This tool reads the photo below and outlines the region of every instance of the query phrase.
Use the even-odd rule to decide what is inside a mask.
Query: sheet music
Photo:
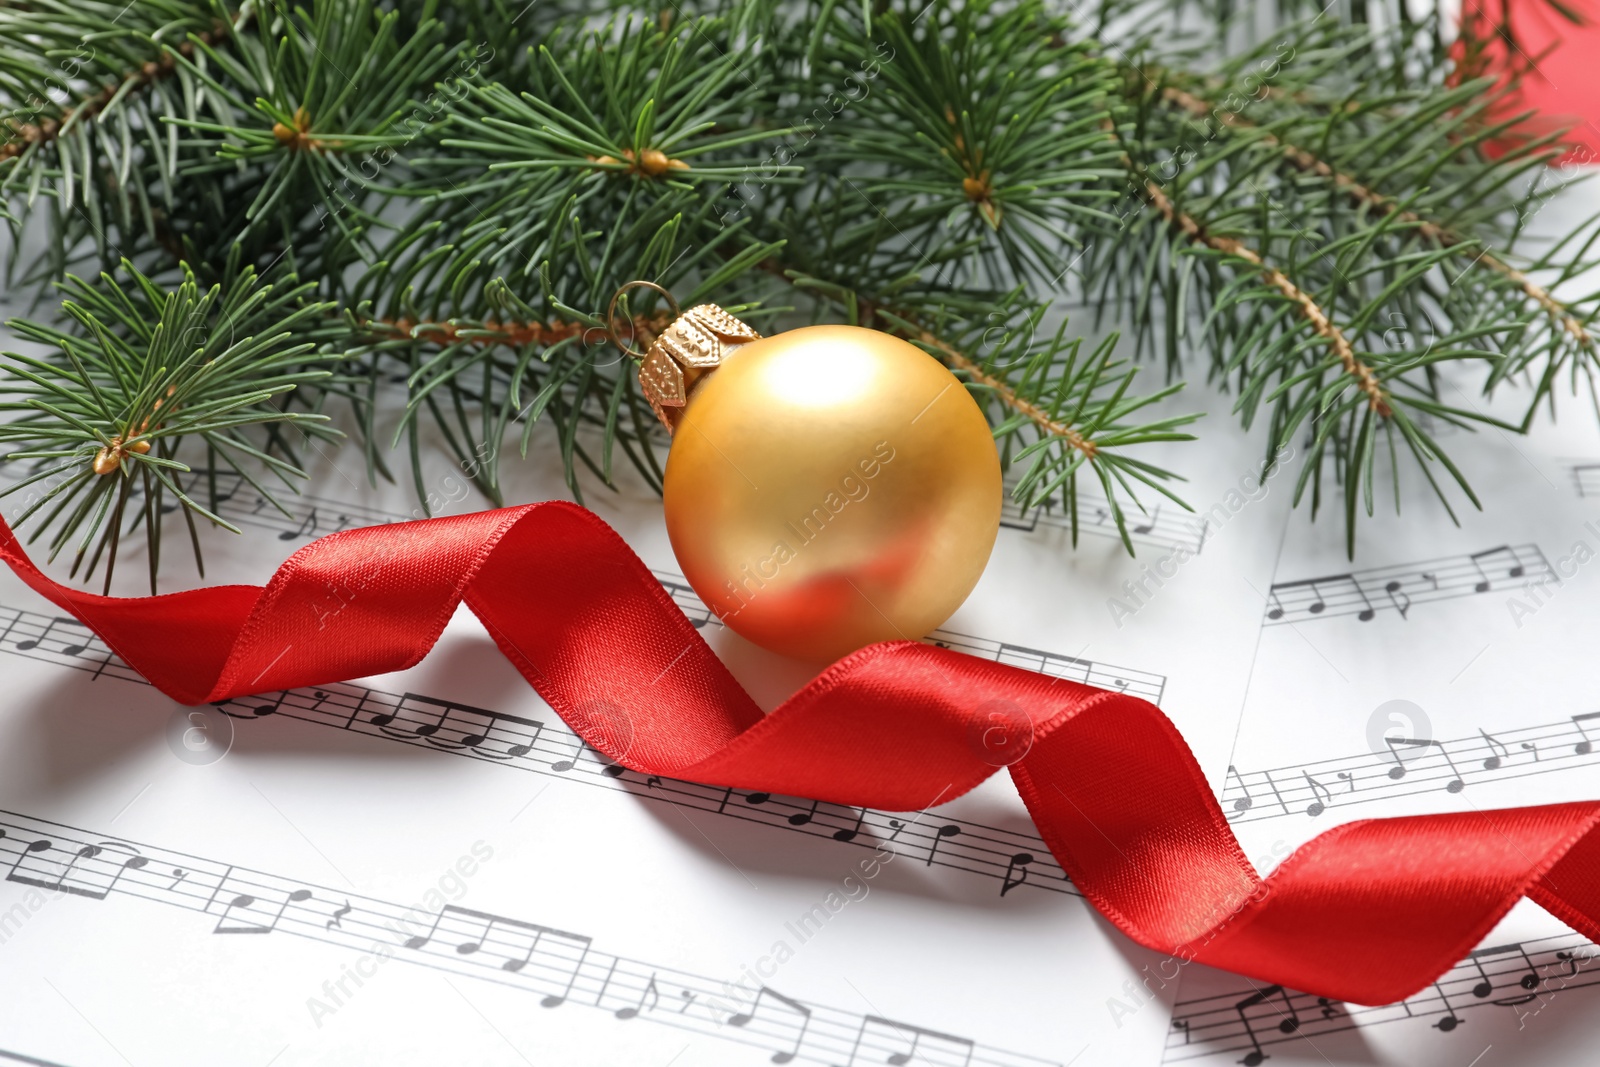
[[[539,699],[463,612],[425,662],[404,673],[180,708],[155,692],[99,641],[5,574],[0,583],[0,882],[0,1061],[61,1067],[244,1064],[844,1065],[1327,1064],[1589,1064],[1600,949],[1524,904],[1434,985],[1403,1003],[1366,1009],[1266,985],[1139,950],[1093,913],[1039,839],[1003,773],[962,799],[931,796],[921,811],[876,811],[634,774],[587,749]],[[1206,408],[1203,443],[1151,454],[1188,474],[1189,513],[1168,502],[1129,517],[1137,557],[1128,559],[1092,491],[1080,496],[1077,549],[1058,507],[1025,515],[1009,504],[992,562],[973,597],[930,641],[1157,702],[1185,733],[1252,860],[1266,870],[1315,833],[1355,818],[1600,796],[1600,698],[1587,683],[1600,617],[1600,545],[1600,431],[1578,410],[1527,439],[1453,432],[1449,444],[1487,503],[1455,526],[1406,483],[1404,516],[1367,519],[1355,561],[1344,556],[1338,519],[1288,511],[1296,457],[1262,482],[1257,442],[1235,426],[1229,398],[1192,388],[1173,409]],[[208,582],[261,581],[294,549],[332,530],[421,517],[409,486],[368,486],[359,453],[310,443],[313,483],[280,514],[243,482],[217,471],[222,513],[245,533],[208,536]],[[764,708],[775,706],[816,670],[753,648],[718,623],[678,576],[653,495],[625,473],[617,493],[586,484],[586,503],[620,531]],[[440,512],[482,506],[438,448],[423,479]],[[567,496],[551,464],[507,462],[508,501]],[[195,583],[177,537],[167,551],[167,589]],[[143,559],[125,544],[120,591],[139,594]]]
[[[1154,960],[1095,916],[1042,843],[1004,774],[959,800],[930,795],[925,811],[883,812],[637,775],[588,750],[534,694],[463,611],[425,662],[408,672],[180,709],[154,691],[92,635],[7,576],[0,583],[0,660],[14,700],[0,722],[0,924],[8,913],[0,1004],[0,1052],[73,1067],[131,1063],[559,1063],[1035,1065],[1159,1060],[1171,1018],[1160,999],[1133,1015],[1107,1006]],[[930,642],[1146,698],[1168,708],[1214,762],[1224,761],[1260,623],[1259,604],[1246,602],[1197,639],[1184,622],[1247,573],[1265,589],[1287,502],[1274,486],[1211,528],[1172,505],[1130,518],[1140,555],[1131,561],[1081,500],[1085,534],[1076,553],[1056,513],[1010,516],[979,592]],[[281,514],[235,477],[199,470],[185,480],[220,486],[221,513],[245,533],[208,537],[207,582],[260,581],[300,544],[336,529],[417,518],[409,487],[368,487],[354,449],[318,457],[314,483]],[[623,492],[587,500],[651,563],[659,580],[764,706],[775,706],[816,670],[757,650],[719,624],[677,574],[653,495],[625,479]],[[1244,434],[1224,435],[1226,463],[1183,492],[1198,506],[1218,502],[1259,460]],[[566,496],[554,468],[510,463],[509,500]],[[445,513],[481,504],[456,490],[462,474],[441,460],[429,475]],[[1142,578],[1149,595],[1118,628],[1105,602]],[[1143,576],[1178,544],[1188,552],[1164,586]],[[174,585],[193,583],[182,553],[167,553]],[[138,566],[118,576],[137,594]]]
[[[1485,507],[1458,506],[1459,524],[1403,480],[1404,515],[1363,519],[1354,563],[1345,555],[1340,524],[1293,521],[1265,600],[1259,648],[1231,756],[1217,787],[1223,809],[1250,855],[1279,859],[1319,832],[1355,819],[1433,812],[1469,811],[1600,797],[1600,708],[1590,667],[1600,635],[1600,463],[1600,438],[1591,413],[1570,406],[1558,423],[1540,422],[1526,439],[1490,430],[1451,438],[1452,457],[1469,475]],[[1592,1061],[1597,947],[1525,900],[1438,982],[1402,1003],[1373,1007],[1342,1004],[1197,966],[1183,969],[1162,1063],[1404,1064],[1422,1067],[1490,1063],[1584,1064]],[[1515,406],[1485,404],[1466,380],[1448,387],[1503,418]]]

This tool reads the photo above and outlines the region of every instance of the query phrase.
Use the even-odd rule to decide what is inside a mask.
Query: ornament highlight
[[[654,342],[639,371],[645,394],[674,435],[665,471],[664,503],[667,532],[687,580],[713,612],[740,635],[775,652],[811,661],[832,660],[875,641],[923,637],[946,620],[977,584],[996,540],[1003,495],[999,462],[989,425],[961,382],[942,364],[907,342],[872,329],[815,325],[764,338],[718,307],[704,304],[683,314]]]

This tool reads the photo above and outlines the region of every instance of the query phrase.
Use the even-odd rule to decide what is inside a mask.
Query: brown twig
[[[1361,391],[1366,394],[1371,410],[1386,418],[1393,413],[1387,394],[1373,369],[1358,359],[1348,339],[1310,294],[1306,293],[1282,272],[1266,264],[1260,255],[1237,239],[1210,234],[1193,217],[1178,209],[1158,183],[1139,173],[1125,151],[1121,156],[1122,163],[1137,179],[1144,177],[1143,196],[1161,214],[1168,224],[1198,243],[1248,262],[1257,268],[1269,283],[1297,306],[1319,336],[1327,342],[1339,360],[1345,372],[1355,379]],[[1115,136],[1114,127],[1108,118],[1102,125]]]
[[[1400,207],[1394,200],[1373,190],[1356,179],[1336,170],[1309,151],[1284,141],[1269,132],[1261,131],[1260,140],[1265,144],[1279,149],[1290,163],[1300,170],[1331,180],[1354,200],[1416,227],[1418,232],[1445,248],[1455,248],[1465,255],[1477,246],[1473,240]],[[1486,248],[1481,248],[1472,261],[1501,275],[1518,287],[1580,344],[1592,347],[1594,339],[1585,326],[1545,288]],[[1260,129],[1235,113],[1215,109],[1207,102],[1183,90],[1168,86],[1162,90],[1163,99],[1198,117],[1217,117],[1223,124],[1236,129]]]
[[[1083,436],[1071,427],[1054,419],[1042,408],[1020,396],[1007,384],[985,373],[981,366],[929,331],[919,330],[918,339],[943,354],[947,363],[964,372],[974,381],[992,390],[1001,402],[1027,417],[1042,431],[1062,439],[1092,461],[1098,453],[1097,443]]]
[[[164,48],[160,58],[148,61],[116,82],[83,99],[56,118],[46,119],[36,124],[9,120],[11,135],[0,147],[0,162],[21,155],[34,145],[46,145],[55,141],[66,126],[79,119],[92,120],[126,88],[131,93],[171,76],[177,67],[177,60],[173,50]],[[207,45],[213,45],[229,38],[243,23],[243,18],[232,25],[218,20],[211,30],[195,35],[198,40]],[[187,58],[193,55],[196,42],[187,40],[176,47],[176,52]]]
[[[605,328],[576,322],[558,321],[550,323],[532,322],[525,323],[488,320],[475,324],[454,322],[414,322],[408,318],[390,319],[367,319],[365,325],[377,331],[445,344],[467,341],[482,345],[503,344],[516,347],[535,344],[549,346],[574,337],[585,338],[593,331],[598,338],[605,339]],[[633,320],[633,326],[639,338],[652,337],[664,330],[672,318],[664,313],[653,316],[636,315]]]
[[[1316,301],[1279,270],[1266,264],[1258,253],[1236,239],[1209,234],[1194,218],[1179,210],[1156,182],[1147,179],[1144,188],[1145,196],[1170,224],[1192,239],[1213,249],[1246,261],[1256,267],[1270,284],[1299,307],[1302,315],[1312,324],[1313,330],[1329,344],[1347,374],[1355,379],[1373,411],[1384,417],[1393,414],[1385,390],[1372,368],[1358,359],[1348,339]]]

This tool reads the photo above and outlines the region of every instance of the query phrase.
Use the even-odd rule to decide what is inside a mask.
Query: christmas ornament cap
[[[638,373],[641,389],[653,410],[669,432],[673,432],[694,388],[705,375],[719,365],[731,346],[757,340],[762,336],[743,322],[714,304],[700,304],[683,313],[669,292],[654,283],[635,280],[620,288],[612,298],[607,321],[614,342],[627,353],[641,359]],[[642,357],[617,338],[614,331],[615,314],[619,300],[628,288],[648,287],[664,295],[673,309],[674,320],[654,341]]]
[[[996,539],[1003,493],[997,452],[987,420],[960,381],[939,361],[907,342],[879,331],[849,326],[809,326],[765,338],[715,305],[699,305],[677,316],[642,356],[639,383],[673,438],[663,481],[667,532],[686,578],[706,605],[734,631],[769,650],[812,661],[831,660],[876,641],[923,637],[949,618],[978,581]]]

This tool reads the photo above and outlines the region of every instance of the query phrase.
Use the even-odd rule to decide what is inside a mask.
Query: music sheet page
[[[0,1061],[75,1067],[516,1064],[744,1067],[762,1063],[1019,1067],[1167,1063],[1585,1064],[1595,948],[1531,904],[1519,906],[1478,950],[1428,990],[1402,1004],[1359,1009],[1191,965],[1138,948],[1092,911],[1044,848],[1003,770],[967,797],[930,796],[921,812],[864,810],[635,775],[581,745],[462,611],[431,655],[412,671],[189,708],[174,704],[8,574],[0,590]],[[1146,697],[1172,717],[1198,756],[1249,855],[1263,871],[1328,826],[1360,818],[1600,796],[1600,701],[1589,684],[1600,621],[1600,433],[1578,404],[1527,438],[1457,431],[1450,441],[1486,507],[1457,506],[1458,527],[1412,483],[1400,487],[1406,509],[1364,522],[1354,563],[1345,555],[1339,518],[1288,508],[1299,457],[1285,454],[1263,477],[1259,441],[1237,427],[1228,396],[1190,388],[1172,406],[1206,411],[1200,444],[1170,446],[1192,513],[1168,503],[1129,520],[1137,556],[1127,556],[1091,492],[1081,499],[1079,544],[1059,514],[1009,514],[975,595],[931,640],[986,657]],[[315,480],[283,515],[242,484],[228,485],[223,512],[244,534],[209,534],[206,582],[261,582],[299,545],[333,530],[421,516],[410,486],[369,485],[359,448],[314,455]],[[622,533],[764,707],[776,706],[817,670],[758,650],[719,625],[677,575],[656,498],[626,471],[616,493],[589,480],[584,501]],[[555,462],[507,462],[510,502],[567,496]],[[437,514],[484,506],[442,459],[425,470]],[[172,537],[164,588],[198,582]],[[138,594],[143,561],[126,557],[118,591]]]
[[[1593,665],[1600,632],[1600,437],[1588,399],[1562,394],[1554,423],[1545,412],[1525,438],[1490,428],[1474,433],[1439,427],[1484,504],[1481,512],[1457,496],[1456,523],[1416,485],[1402,485],[1403,513],[1380,507],[1360,528],[1354,563],[1346,555],[1341,524],[1292,519],[1263,611],[1259,650],[1218,798],[1248,854],[1278,860],[1330,826],[1365,818],[1479,810],[1587,799],[1600,795],[1600,708]],[[1184,969],[1163,1062],[1452,1065],[1512,1063],[1577,1064],[1593,1062],[1592,1002],[1583,990],[1600,980],[1595,946],[1531,902],[1522,901],[1474,951],[1431,987],[1403,1003],[1378,1007],[1347,1006],[1200,967]],[[1556,200],[1534,223],[1553,232],[1594,205],[1595,191],[1579,188]],[[1482,400],[1477,382],[1460,381],[1451,397],[1512,422],[1521,420],[1517,397]]]
[[[1079,897],[1037,836],[1003,770],[970,796],[930,796],[924,812],[879,812],[638,776],[585,749],[516,673],[464,609],[433,653],[411,672],[186,709],[157,694],[99,642],[7,575],[0,598],[0,644],[10,696],[0,722],[0,952],[0,1049],[71,1067],[123,1064],[520,1063],[1063,1065],[1160,1059],[1172,1000],[1149,980],[1159,960],[1121,937]],[[981,656],[1144,696],[1170,710],[1204,759],[1226,762],[1287,504],[1282,491],[1251,481],[1256,447],[1226,422],[1225,398],[1185,397],[1215,406],[1216,463],[1183,489],[1210,518],[1166,505],[1131,520],[1137,556],[1129,559],[1098,503],[1085,494],[1078,550],[1059,514],[1008,515],[987,574],[971,601],[932,640]],[[210,538],[207,581],[262,581],[291,550],[330,530],[415,517],[407,488],[368,486],[356,449],[324,456],[314,487],[283,516],[238,484],[222,510],[245,534]],[[817,669],[766,654],[724,629],[675,573],[656,500],[641,484],[593,494],[588,503],[623,533],[763,705],[775,706]],[[511,500],[562,496],[557,471],[526,464]],[[442,511],[471,506],[460,471],[432,472]]]

